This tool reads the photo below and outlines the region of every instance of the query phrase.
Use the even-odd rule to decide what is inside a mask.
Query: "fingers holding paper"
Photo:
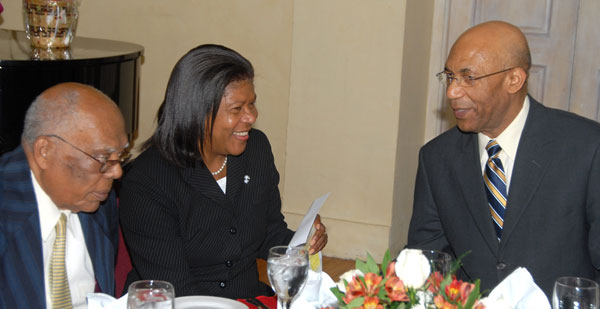
[[[314,254],[320,251],[324,248],[327,243],[328,239],[327,233],[325,225],[321,222],[320,215],[317,215],[314,221],[313,226],[315,227],[315,231],[313,236],[310,241],[310,245],[309,254]]]

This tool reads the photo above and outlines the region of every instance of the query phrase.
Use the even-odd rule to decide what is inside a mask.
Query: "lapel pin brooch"
[[[247,175],[245,175],[244,178],[244,183],[247,184],[250,182],[250,177]]]

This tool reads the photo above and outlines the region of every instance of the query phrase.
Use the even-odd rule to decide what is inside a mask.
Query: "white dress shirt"
[[[49,287],[49,269],[53,246],[56,237],[55,226],[62,212],[67,216],[66,252],[65,255],[65,264],[67,268],[67,274],[71,296],[74,308],[87,308],[86,295],[94,292],[96,283],[91,259],[86,246],[84,236],[77,213],[72,213],[68,210],[60,210],[57,207],[39,185],[32,172],[31,175],[37,201],[40,220],[41,235],[43,243],[43,254],[44,276],[47,308],[51,308],[52,304]]]
[[[503,166],[507,182],[506,185],[508,194],[510,186],[511,177],[520,139],[526,120],[530,106],[529,96],[526,96],[522,108],[519,113],[511,123],[499,136],[495,138],[501,148],[499,156]],[[480,161],[483,175],[489,157],[485,147],[491,138],[481,133],[478,133],[478,138],[480,157]]]

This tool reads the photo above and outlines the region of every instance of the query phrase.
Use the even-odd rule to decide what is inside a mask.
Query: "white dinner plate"
[[[182,297],[175,297],[175,309],[249,309],[246,305],[240,302],[231,299],[211,296],[186,296]]]

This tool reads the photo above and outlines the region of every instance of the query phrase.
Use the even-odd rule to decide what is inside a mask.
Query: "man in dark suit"
[[[0,308],[62,308],[81,307],[86,308],[86,294],[98,291],[114,295],[114,267],[118,238],[118,225],[115,197],[111,189],[113,180],[121,177],[122,170],[120,165],[127,156],[125,150],[128,145],[123,119],[117,106],[105,95],[91,87],[74,83],[65,83],[50,88],[42,93],[31,105],[26,116],[21,146],[1,157],[0,164]],[[60,268],[66,265],[66,271]]]
[[[483,290],[491,289],[518,267],[525,267],[546,294],[551,295],[554,281],[560,276],[577,276],[599,280],[600,256],[600,127],[597,123],[567,112],[545,107],[527,95],[527,76],[531,64],[529,48],[525,36],[517,27],[503,22],[487,22],[469,29],[458,38],[451,50],[444,69],[438,76],[447,86],[446,93],[458,125],[424,145],[420,152],[412,219],[410,225],[407,246],[447,251],[455,256],[471,251],[463,260],[461,277],[473,280],[480,278]]]

